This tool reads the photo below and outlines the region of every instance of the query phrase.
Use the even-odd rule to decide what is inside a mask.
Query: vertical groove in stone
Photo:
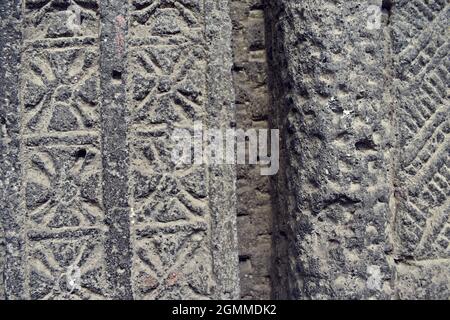
[[[209,170],[209,204],[212,217],[212,250],[214,267],[213,272],[216,279],[217,287],[213,297],[217,299],[239,299],[238,257],[236,219],[236,174],[234,165],[222,165],[218,166],[210,165]],[[206,124],[208,128],[220,129],[224,130],[231,127],[235,121],[234,95],[231,70],[232,66],[231,38],[232,28],[230,16],[230,0],[223,1],[205,0],[205,29],[208,48],[208,61],[207,82],[208,86],[207,115]]]
[[[108,229],[105,245],[106,275],[111,297],[115,299],[132,299],[131,278],[130,220],[130,211],[128,199],[128,176],[129,154],[127,139],[127,127],[126,116],[127,112],[126,99],[126,58],[127,6],[120,0],[100,1],[101,27],[100,45],[101,63],[101,106],[103,174],[103,198]]]
[[[0,295],[8,299],[25,299],[25,285],[24,234],[23,230],[24,222],[24,211],[20,210],[21,198],[19,194],[21,189],[20,132],[20,121],[19,84],[22,34],[21,29],[21,0],[1,1],[0,6],[0,50],[1,54],[0,63],[0,168],[0,184],[1,194],[0,203],[2,238],[2,243],[0,248],[6,250],[1,255],[0,261],[2,272]]]
[[[14,114],[18,122],[17,140],[20,145],[20,152],[15,160],[20,166],[20,189],[10,187],[9,192],[15,192],[13,199],[7,199],[7,203],[18,204],[15,215],[19,230],[5,222],[4,227],[10,233],[20,232],[21,243],[8,245],[9,254],[14,257],[25,256],[5,274],[16,287],[21,287],[20,298],[42,299],[57,298],[104,296],[103,284],[99,283],[103,277],[103,236],[101,230],[103,222],[102,202],[98,193],[100,168],[98,117],[98,52],[94,46],[98,44],[97,3],[93,0],[88,9],[78,6],[65,8],[49,4],[45,7],[35,6],[29,1],[21,1],[20,11],[22,15],[15,34],[23,39],[21,48],[17,50],[16,59],[20,59],[20,67],[12,74],[19,79],[14,85],[20,92]],[[75,10],[84,14],[83,27],[78,29],[69,23],[71,14],[76,16]],[[11,14],[11,22],[18,18]]]

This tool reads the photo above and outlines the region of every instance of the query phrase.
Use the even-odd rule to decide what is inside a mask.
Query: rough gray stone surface
[[[234,166],[175,166],[170,157],[173,146],[170,137],[175,128],[192,128],[193,120],[201,121],[207,127],[229,128],[234,121],[234,94],[232,82],[231,26],[228,1],[163,0],[97,1],[24,0],[1,2],[1,74],[1,208],[2,225],[0,262],[3,272],[0,294],[8,299],[224,299],[239,298],[235,183],[236,175]],[[68,23],[75,12],[79,14],[79,29]]]
[[[274,297],[281,298],[343,299],[348,298],[449,298],[449,215],[448,126],[449,112],[448,89],[448,29],[449,7],[447,1],[302,1],[281,0],[268,2],[268,37],[272,40],[269,49],[273,111],[273,126],[281,128],[281,171],[275,183],[277,207],[274,235],[275,252],[274,269]],[[369,4],[382,9],[382,20],[379,28],[368,28]]]
[[[394,125],[396,134],[395,183],[395,206],[393,227],[395,239],[395,253],[397,258],[398,282],[398,293],[400,298],[439,298],[446,299],[450,298],[450,130],[450,112],[449,93],[450,79],[449,40],[448,25],[450,17],[450,5],[448,1],[414,1],[396,1],[391,11],[390,26],[393,87],[391,91],[391,97],[395,112]]]
[[[276,186],[277,206],[275,240],[276,250],[275,298],[311,298],[316,299],[339,298],[387,298],[392,292],[393,271],[388,261],[388,236],[389,202],[392,192],[389,173],[390,105],[383,102],[383,89],[386,85],[384,33],[377,30],[370,32],[365,29],[367,4],[345,1],[271,1],[268,10],[272,17],[270,54],[272,61],[274,127],[281,129],[280,164],[281,169]]]

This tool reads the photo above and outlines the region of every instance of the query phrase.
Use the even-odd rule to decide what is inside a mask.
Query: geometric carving
[[[419,259],[450,258],[450,222],[449,218],[450,206],[449,196],[450,192],[450,110],[448,104],[448,92],[450,81],[450,63],[448,59],[450,44],[446,36],[450,7],[443,1],[428,2],[415,0],[398,4],[396,23],[393,27],[394,50],[397,54],[397,70],[399,98],[399,108],[397,112],[397,124],[401,144],[400,149],[399,183],[398,192],[400,199],[398,207],[397,231],[401,241],[401,250],[403,254]]]
[[[130,6],[116,0],[102,2],[97,0],[24,0],[20,7],[18,3],[1,5],[1,17],[8,16],[4,36],[7,67],[1,80],[12,79],[12,84],[0,88],[13,89],[11,93],[1,94],[8,110],[2,115],[2,134],[5,138],[5,166],[13,172],[6,176],[6,193],[2,200],[13,200],[5,206],[8,228],[5,279],[5,297],[11,298],[54,299],[143,298],[203,298],[211,295],[216,285],[212,259],[232,247],[234,239],[215,251],[211,249],[213,220],[210,213],[208,171],[205,166],[182,166],[171,163],[172,143],[170,137],[175,127],[191,127],[194,120],[203,120],[205,116],[207,65],[203,1],[193,0],[130,0]],[[224,260],[215,266],[220,281],[234,271]],[[233,289],[217,288],[217,295],[236,294],[236,281],[229,281]],[[233,205],[233,200],[213,206],[220,214]],[[233,230],[231,213],[218,228]],[[222,44],[215,35],[221,30],[211,27],[216,49]],[[215,100],[220,108],[229,102],[223,96]],[[231,174],[223,179],[232,180]],[[219,12],[223,7],[213,8]]]
[[[18,292],[17,296],[35,299],[83,299],[104,297],[105,281],[104,277],[103,236],[99,229],[104,223],[102,199],[102,158],[98,144],[99,130],[99,55],[97,43],[100,14],[97,0],[25,0],[22,7],[23,51],[21,55],[20,106],[22,174],[21,181],[24,189],[21,209],[24,213],[24,259],[17,268],[23,268],[27,292]],[[20,270],[13,270],[14,275]]]
[[[212,271],[212,260],[208,240],[210,232],[206,167],[198,165],[176,165],[172,163],[171,152],[174,146],[171,140],[172,131],[176,126],[192,129],[195,120],[205,120],[206,84],[207,65],[202,25],[203,3],[196,1],[160,1],[138,0],[132,2],[130,33],[128,106],[130,113],[130,125],[133,210],[132,229],[136,237],[134,253],[133,275],[137,296],[147,299],[172,299],[177,298],[190,299],[207,297],[213,285],[210,275]]]
[[[170,164],[170,154],[161,154],[160,150],[164,151],[169,150],[168,135],[160,137],[154,137],[144,142],[140,141],[138,146],[134,146],[133,155],[137,161],[132,160],[135,164],[133,177],[134,211],[138,221],[151,221],[168,222],[182,220],[189,220],[192,218],[205,215],[207,208],[204,202],[207,192],[205,181],[205,168],[201,166],[196,166],[177,168]],[[169,159],[163,159],[166,155]],[[159,151],[155,145],[159,147]]]
[[[104,289],[101,282],[104,274],[102,257],[103,257],[102,246],[102,242],[96,237],[81,238],[58,240],[53,239],[41,241],[33,244],[28,255],[30,272],[29,281],[31,299],[97,299],[104,298]]]
[[[66,1],[50,0],[26,0],[24,14],[25,18],[24,20],[27,26],[24,30],[24,36],[26,40],[30,39],[55,38],[79,36],[95,36],[98,32],[99,23],[98,0],[70,0]],[[79,16],[80,26],[75,30],[69,27],[68,21],[72,13],[67,9],[72,8],[80,13],[80,18]]]
[[[98,67],[98,55],[94,49],[81,48],[59,50],[43,50],[38,53],[32,52],[26,52],[24,61],[23,94],[25,133],[43,133],[88,130],[98,126],[98,88],[99,84]]]
[[[203,103],[205,92],[205,75],[204,54],[201,47],[186,43],[187,44],[140,47],[132,52],[131,67],[133,74],[131,81],[131,93],[134,98],[130,107],[133,116],[133,120],[137,123],[159,124],[164,123],[171,124],[175,122],[191,121],[199,119],[203,116]]]
[[[133,36],[139,36],[143,34],[148,34],[152,36],[162,36],[191,35],[197,32],[201,33],[201,29],[203,21],[203,2],[195,0],[131,0],[131,6],[132,10],[131,14],[130,33]]]
[[[174,225],[166,230],[157,228],[142,233],[137,244],[136,255],[140,263],[135,267],[135,271],[140,298],[151,299],[169,299],[182,298],[187,299],[204,298],[210,293],[211,281],[210,276],[211,258],[207,251],[200,246],[206,239],[206,224],[189,224],[185,225]]]
[[[47,227],[53,229],[69,227],[92,226],[102,221],[103,217],[100,197],[101,193],[100,173],[101,167],[101,160],[99,151],[93,146],[82,146],[58,147],[27,148],[27,160],[25,181],[26,195],[26,204],[29,222],[38,227]]]

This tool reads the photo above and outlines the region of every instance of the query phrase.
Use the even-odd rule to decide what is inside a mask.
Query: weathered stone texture
[[[276,250],[278,257],[274,264],[277,268],[275,298],[385,298],[392,292],[391,281],[393,274],[386,257],[386,234],[391,190],[388,173],[389,165],[390,105],[382,103],[386,78],[384,71],[384,34],[378,30],[371,31],[365,30],[366,4],[344,1],[271,1],[268,11],[272,16],[270,55],[272,59],[274,122],[281,130],[281,170],[276,187],[278,200],[277,227],[274,243],[279,246]]]
[[[256,165],[243,165],[238,167],[237,175],[238,225],[239,250],[241,283],[241,297],[245,299],[267,299],[271,297],[270,271],[272,251],[271,244],[272,214],[269,177],[260,175],[260,167]],[[259,0],[238,0],[231,3],[231,15],[233,22],[233,47],[234,59],[233,72],[236,96],[236,120],[237,128],[247,130],[253,128],[268,128],[269,96],[267,82],[267,66],[265,46],[264,9],[263,2]]]
[[[398,262],[398,293],[401,298],[435,298],[448,299],[450,295],[449,263],[450,250],[450,108],[448,96],[450,81],[449,41],[448,24],[450,17],[450,4],[446,0],[434,1],[414,1],[396,1],[391,14],[392,71],[394,79],[392,98],[395,109],[395,125],[397,137],[396,154],[395,202],[396,206],[394,225],[396,241],[395,250]]]
[[[0,169],[1,177],[0,182],[1,196],[0,203],[1,221],[4,234],[5,253],[3,269],[4,289],[5,297],[11,299],[20,298],[24,283],[24,272],[20,269],[24,259],[23,242],[23,233],[24,211],[20,197],[21,183],[21,161],[19,152],[20,148],[20,120],[19,87],[21,32],[21,26],[20,1],[7,1],[0,3],[0,13],[1,35],[0,48],[1,52],[0,65],[0,122],[1,126],[0,137]]]
[[[218,126],[226,129],[234,120],[234,95],[232,82],[231,27],[228,1],[150,1],[86,0],[82,1],[24,0],[2,2],[0,8],[2,25],[1,116],[2,248],[0,259],[5,280],[4,290],[7,299],[161,299],[238,298],[239,292],[236,228],[235,168],[210,166],[176,167],[171,160],[171,134],[176,127],[192,128],[193,120],[203,121],[205,127]],[[75,12],[81,16],[79,28],[74,28],[69,22]]]
[[[449,33],[450,3],[446,0],[300,0],[0,0],[0,299],[269,299],[448,299],[450,295],[450,182]],[[260,167],[206,164],[184,165],[172,163],[174,129],[192,129],[196,121],[202,122],[204,129],[253,128],[275,128],[280,130],[280,171],[272,180],[260,175]],[[380,25],[376,20],[376,11],[381,11]]]
[[[448,180],[448,127],[449,112],[448,103],[448,3],[444,1],[372,1],[366,2],[330,1],[271,1],[267,11],[270,18],[269,37],[272,41],[269,50],[274,121],[282,130],[281,171],[276,184],[277,209],[274,240],[277,257],[275,261],[275,296],[286,298],[449,298],[448,263]],[[377,6],[382,12],[381,26],[368,28],[369,5]]]
[[[147,6],[135,0],[131,5],[129,71],[130,140],[131,146],[132,186],[131,190],[133,205],[132,231],[134,243],[133,278],[136,298],[194,299],[211,297],[222,298],[234,298],[237,293],[236,263],[233,259],[236,241],[233,235],[235,231],[234,171],[232,166],[217,168],[200,165],[177,165],[171,162],[171,134],[176,127],[192,130],[195,121],[201,121],[208,127],[226,127],[234,119],[231,81],[230,25],[227,2],[199,1],[162,2],[158,5],[149,1]]]

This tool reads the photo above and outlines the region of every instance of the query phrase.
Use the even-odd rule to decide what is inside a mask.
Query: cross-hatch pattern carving
[[[132,93],[135,101],[132,106],[133,110],[134,121],[142,123],[158,124],[196,120],[201,119],[203,112],[202,108],[205,90],[204,59],[204,53],[201,47],[190,44],[185,45],[161,46],[155,46],[145,47],[133,52],[133,64]]]
[[[450,46],[445,36],[448,26],[450,7],[445,0],[431,2],[418,0],[400,2],[396,11],[396,24],[393,29],[394,51],[399,54],[396,60],[398,83],[397,88],[401,94],[397,120],[397,124],[402,144],[400,151],[399,193],[400,197],[397,225],[404,253],[419,259],[442,258],[450,257],[450,163],[450,122],[448,100],[448,84],[450,80],[450,63],[447,56]],[[405,39],[409,41],[400,43],[398,39]]]
[[[25,61],[26,65],[25,70],[23,98],[24,102],[25,128],[26,133],[62,132],[94,129],[98,124],[98,88],[99,84],[98,67],[98,56],[93,49],[80,49],[48,50],[38,53],[27,54]]]
[[[205,172],[205,167],[186,166],[182,168],[177,168],[173,165],[170,165],[170,155],[166,152],[170,149],[169,136],[164,135],[160,137],[152,137],[151,141],[145,142],[145,144],[133,145],[136,162],[135,161],[134,182],[135,213],[138,221],[147,221],[168,222],[187,219],[205,215],[207,211],[205,204],[203,201],[207,196],[207,190]]]

